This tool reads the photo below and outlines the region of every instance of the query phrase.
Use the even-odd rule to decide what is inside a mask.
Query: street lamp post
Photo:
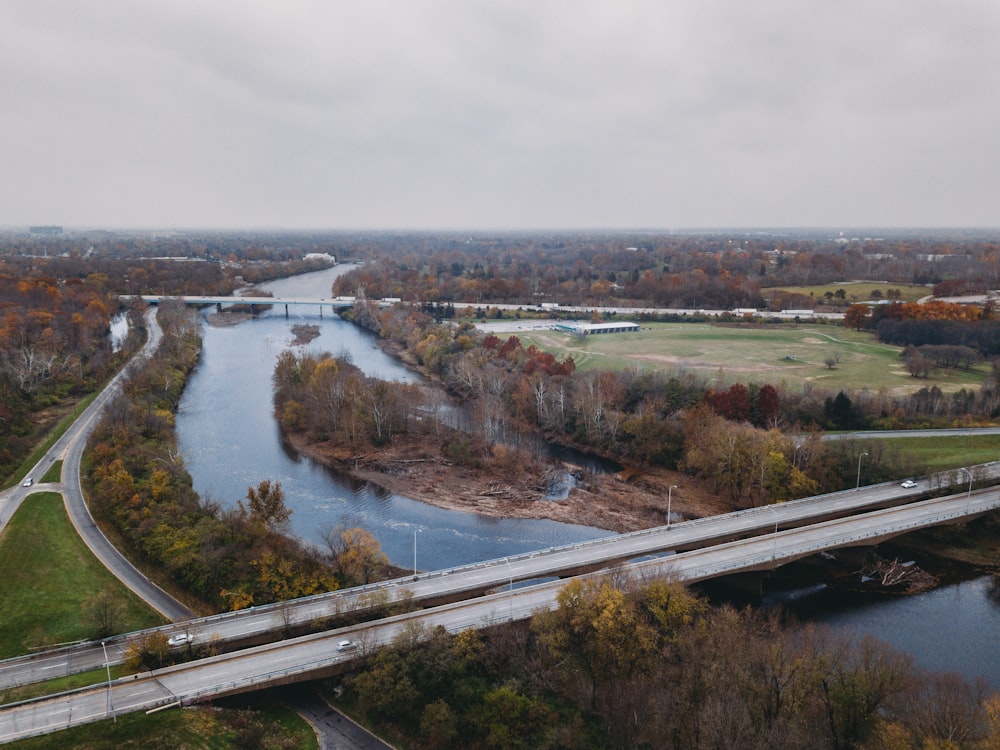
[[[868,456],[868,452],[861,452],[858,457],[857,480],[856,485],[856,489],[859,489],[860,485],[861,460],[863,456]]]
[[[417,534],[420,530],[414,527],[413,540],[413,579],[416,580],[418,576],[417,567]]]
[[[678,485],[670,485],[668,488],[668,498],[667,521],[666,528],[669,532],[670,529],[671,519],[672,491],[673,487],[674,489]]]
[[[113,706],[112,692],[110,670],[109,660],[108,659],[105,642],[101,640],[101,643],[105,659],[108,682],[108,692],[107,697],[108,711],[112,716],[114,723],[117,721]]]
[[[969,477],[969,481],[967,493],[967,497],[966,514],[968,514],[971,503],[971,491],[973,480],[973,474],[970,469],[966,468],[965,470]]]
[[[773,568],[776,569],[777,538],[779,522],[779,520],[776,516],[775,525],[773,539],[773,543],[772,558]]]
[[[512,602],[513,580],[513,574],[512,567],[510,563],[509,558],[505,557],[505,561],[507,565],[510,578],[509,593],[509,618],[512,623],[513,621],[513,606]]]

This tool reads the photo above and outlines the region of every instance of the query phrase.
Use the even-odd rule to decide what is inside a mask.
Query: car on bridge
[[[172,647],[188,644],[193,641],[193,635],[186,633],[181,633],[173,636],[168,639],[168,645]]]
[[[903,481],[900,486],[905,489],[909,489],[913,488],[917,486],[917,482],[911,479],[906,479],[908,480]]]
[[[355,644],[349,640],[340,640],[337,646],[337,651],[341,652],[353,650],[355,648]]]

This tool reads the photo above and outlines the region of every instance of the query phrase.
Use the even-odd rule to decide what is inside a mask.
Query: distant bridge
[[[149,304],[158,304],[165,301],[174,300],[187,304],[202,305],[216,305],[220,310],[223,305],[241,305],[253,307],[284,305],[286,317],[289,305],[300,305],[318,307],[321,315],[323,307],[342,308],[353,306],[356,302],[356,298],[346,296],[326,298],[287,296],[278,297],[260,296],[244,296],[236,297],[229,295],[141,295],[140,299]],[[382,306],[387,306],[399,301],[397,298],[389,300],[371,300]]]

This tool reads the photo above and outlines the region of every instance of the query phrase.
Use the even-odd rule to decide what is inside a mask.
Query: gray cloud
[[[0,224],[57,223],[88,226],[345,227],[642,227],[858,225],[997,225],[1000,101],[998,93],[1000,8],[993,0],[786,1],[690,0],[561,0],[374,0],[364,3],[123,0],[73,4],[42,0],[14,0],[0,5],[0,134],[3,138]]]

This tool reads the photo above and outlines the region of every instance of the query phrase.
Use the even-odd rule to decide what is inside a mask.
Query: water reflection
[[[835,629],[870,635],[912,655],[917,665],[927,670],[956,672],[968,679],[984,678],[994,690],[1000,690],[1000,651],[992,646],[1000,627],[1000,608],[989,598],[994,576],[982,576],[912,596],[840,590],[823,586],[803,588],[772,595],[767,601],[772,605],[778,605],[795,614],[800,621],[822,623]]]
[[[228,328],[205,326],[202,358],[185,391],[176,422],[180,448],[199,494],[230,508],[245,497],[247,488],[265,479],[281,482],[292,512],[291,531],[306,541],[320,546],[329,529],[346,520],[362,524],[378,538],[390,560],[403,567],[412,566],[414,529],[421,531],[418,565],[423,570],[438,569],[610,534],[604,530],[555,522],[489,518],[480,515],[439,509],[338,474],[287,449],[271,413],[271,378],[276,357],[292,343],[291,325],[304,320],[320,326],[320,335],[307,346],[310,351],[348,352],[353,362],[367,373],[390,379],[413,381],[415,376],[376,347],[372,336],[328,313],[296,314],[292,307],[290,320],[277,308],[259,319]],[[296,278],[293,289],[299,294],[319,297],[330,296],[329,273]],[[276,295],[291,291],[288,280],[268,286]]]

